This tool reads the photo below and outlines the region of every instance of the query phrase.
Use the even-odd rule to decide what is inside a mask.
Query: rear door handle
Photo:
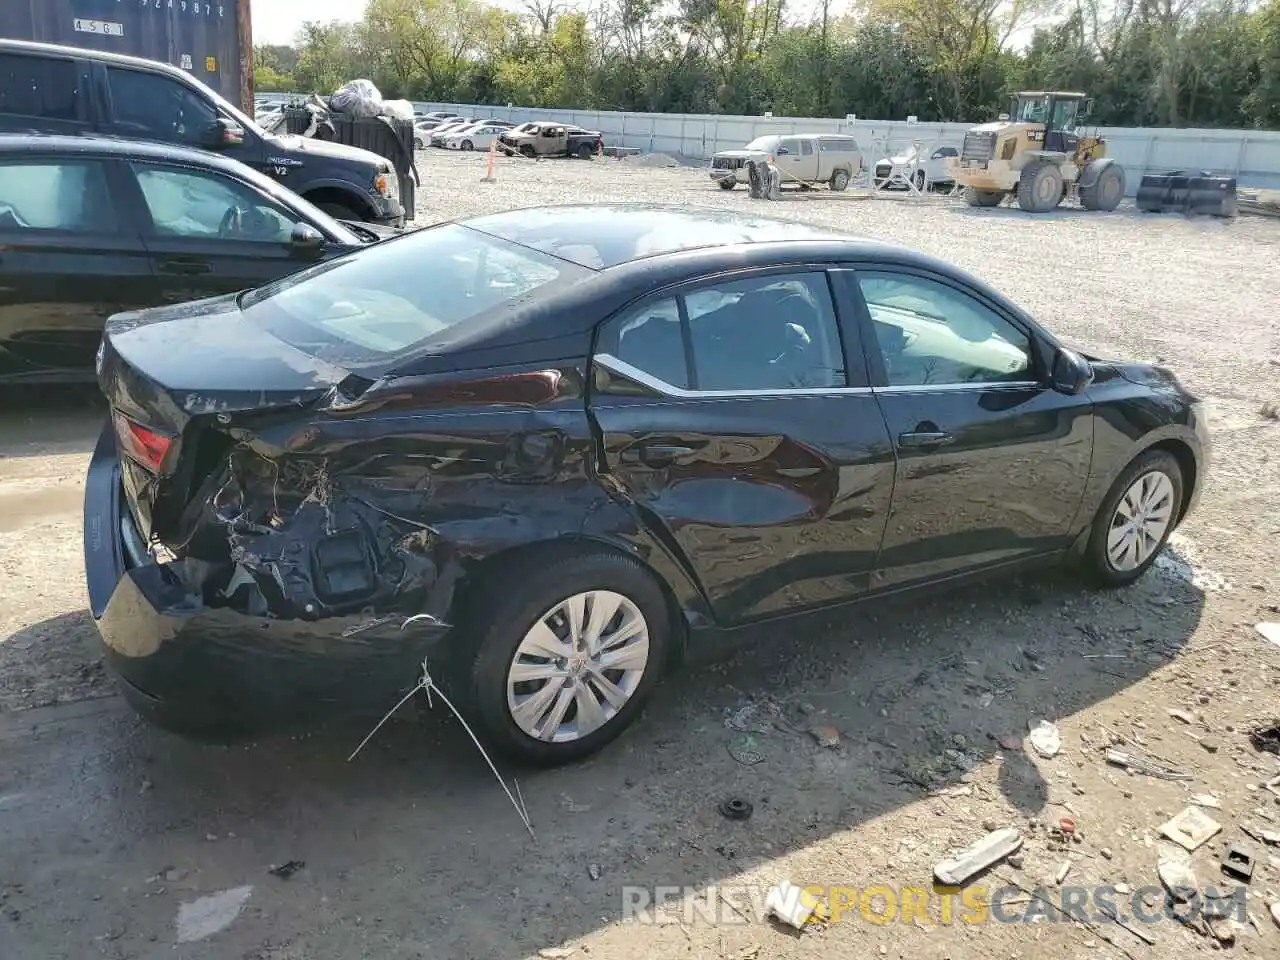
[[[944,445],[952,442],[954,438],[951,434],[941,431],[904,432],[898,436],[898,446],[905,448],[918,448]]]
[[[689,456],[695,453],[695,449],[687,446],[662,444],[641,444],[622,451],[621,458],[624,462],[633,463],[642,463],[651,467],[669,466],[682,457]]]
[[[212,266],[208,261],[192,258],[177,257],[160,260],[159,268],[162,272],[181,275],[195,275],[206,274],[212,271]]]

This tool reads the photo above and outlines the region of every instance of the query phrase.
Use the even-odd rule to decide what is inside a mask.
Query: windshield
[[[778,136],[764,136],[755,139],[746,145],[745,150],[756,151],[771,151],[776,148],[779,141]]]
[[[1047,96],[1027,97],[1023,96],[1018,99],[1013,120],[1017,122],[1044,123],[1048,120],[1048,107],[1049,99]]]
[[[447,344],[486,321],[503,319],[507,305],[561,280],[575,280],[589,272],[557,258],[456,224],[446,224],[378,244],[249,292],[240,300],[244,318],[282,341],[326,361],[351,368],[373,366],[385,368],[414,349]]]

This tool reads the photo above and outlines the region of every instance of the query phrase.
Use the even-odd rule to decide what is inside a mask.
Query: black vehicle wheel
[[[914,176],[914,184],[917,191],[924,192],[927,184],[926,175],[925,171],[919,169]]]
[[[839,192],[844,191],[848,186],[850,182],[850,176],[847,170],[838,170],[832,173],[830,184],[831,191]]]
[[[525,157],[531,159],[535,159],[535,150],[531,145],[525,144],[520,147],[520,153]]]
[[[326,201],[316,204],[317,208],[335,219],[359,222],[365,220],[365,216],[359,213],[349,206],[339,202]]]
[[[1108,165],[1102,169],[1089,187],[1083,187],[1079,190],[1082,207],[1092,211],[1114,211],[1119,204],[1124,194],[1125,180],[1123,169],[1114,165]],[[1090,172],[1087,166],[1083,175],[1088,176]]]
[[[579,159],[590,160],[594,155],[594,151],[591,145],[585,143],[579,145],[577,149],[577,155]]]
[[[461,151],[474,151],[474,146],[473,142],[468,139],[461,142],[460,147]]]
[[[967,204],[972,207],[997,207],[1003,199],[1004,193],[1000,191],[986,191],[967,186],[964,190],[964,198]]]
[[[1177,459],[1165,450],[1152,450],[1141,455],[1123,471],[1111,488],[1095,516],[1085,556],[1090,576],[1102,587],[1126,586],[1138,579],[1155,561],[1164,547],[1177,522],[1183,495],[1183,475]]]
[[[422,150],[424,146],[422,139],[415,137],[414,142],[415,148],[418,150]]]
[[[1036,213],[1044,213],[1052,210],[1060,204],[1063,196],[1063,177],[1056,165],[1044,161],[1028,165],[1022,172],[1017,187],[1017,198],[1019,206],[1024,211]]]
[[[512,579],[503,578],[499,589],[481,592],[473,604],[476,614],[467,627],[471,640],[456,673],[462,695],[494,747],[513,760],[539,766],[553,766],[575,761],[594,753],[618,736],[634,719],[651,692],[665,663],[671,631],[668,608],[660,586],[638,560],[605,550],[587,549],[563,554]]]
[[[733,190],[736,186],[736,178],[726,178],[718,181],[719,187],[723,190]]]

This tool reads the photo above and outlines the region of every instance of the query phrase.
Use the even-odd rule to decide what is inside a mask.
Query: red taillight
[[[123,453],[153,472],[159,472],[173,441],[172,437],[151,430],[116,412],[114,416],[115,431]]]

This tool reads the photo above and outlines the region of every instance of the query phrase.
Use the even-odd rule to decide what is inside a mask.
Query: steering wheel
[[[243,231],[243,223],[248,212],[237,206],[232,206],[227,209],[220,222],[218,232],[220,238],[238,237]]]

